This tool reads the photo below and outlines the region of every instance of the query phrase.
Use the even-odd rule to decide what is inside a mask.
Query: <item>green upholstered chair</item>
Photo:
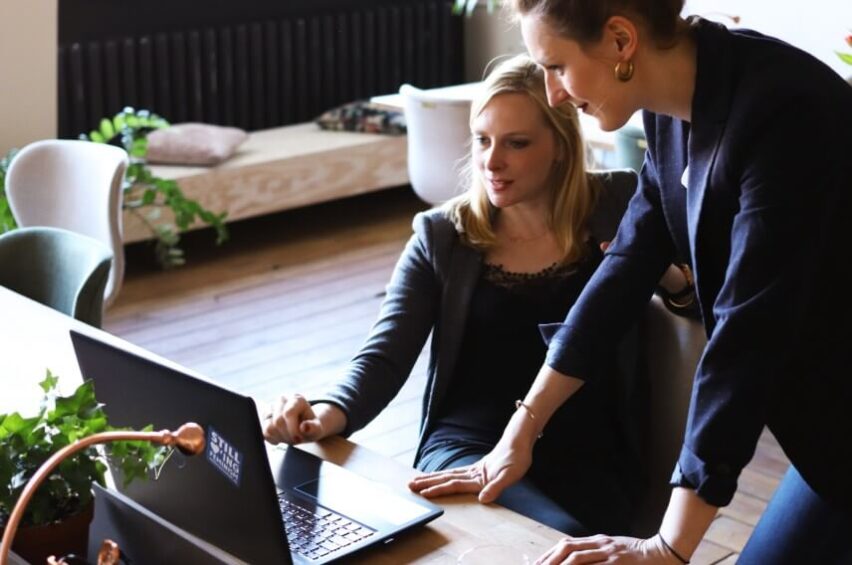
[[[124,266],[122,231],[122,187],[129,156],[123,149],[111,145],[78,140],[65,140],[49,139],[34,142],[20,150],[10,164],[6,179],[6,193],[11,211],[19,227],[48,226],[65,229],[91,237],[105,244],[113,253],[112,270],[105,289],[104,303],[107,307],[115,300],[123,280]]]
[[[104,244],[92,238],[63,229],[48,227],[32,227],[14,230],[0,236],[0,285],[91,325],[100,328],[102,316],[104,291],[111,268],[112,253]]]

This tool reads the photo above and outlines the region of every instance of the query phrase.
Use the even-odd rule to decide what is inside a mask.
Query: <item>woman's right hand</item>
[[[503,490],[522,479],[532,464],[532,449],[520,447],[502,439],[491,451],[479,461],[468,466],[417,475],[408,484],[409,488],[425,497],[430,498],[452,494],[467,493],[478,493],[479,502],[490,503],[497,499]]]
[[[264,437],[269,442],[273,444],[283,443],[292,444],[317,441],[327,436],[337,434],[343,431],[346,425],[346,414],[334,404],[320,403],[312,406],[300,393],[289,396],[282,395],[272,407],[263,422]]]

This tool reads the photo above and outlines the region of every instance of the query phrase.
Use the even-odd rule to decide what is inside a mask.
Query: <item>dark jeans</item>
[[[852,516],[830,506],[809,487],[795,468],[791,466],[763,514],[738,561],[738,565],[800,565],[804,564],[839,565],[852,565]]]
[[[496,503],[569,535],[576,536],[585,536],[591,533],[581,522],[538,488],[528,476],[507,489],[497,498]],[[430,472],[460,467],[475,463],[488,453],[488,449],[477,450],[472,448],[451,447],[437,450],[426,450],[417,466],[421,471]]]

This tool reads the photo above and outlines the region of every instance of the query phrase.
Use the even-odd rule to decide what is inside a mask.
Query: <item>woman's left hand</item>
[[[660,565],[680,565],[680,561],[668,552],[657,536],[647,539],[641,539],[626,537],[616,537],[601,535],[581,538],[565,537],[538,559],[536,565],[576,564],[597,563],[613,563],[627,565],[639,564]]]

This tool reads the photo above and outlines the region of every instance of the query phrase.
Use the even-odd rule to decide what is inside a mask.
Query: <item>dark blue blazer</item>
[[[748,31],[732,31],[698,18],[690,22],[697,42],[697,73],[691,123],[646,112],[645,123],[649,146],[638,189],[602,265],[549,344],[548,364],[562,373],[585,379],[595,378],[595,357],[641,314],[659,276],[675,257],[689,258],[695,273],[698,299],[709,342],[696,372],[684,444],[672,482],[694,488],[706,501],[722,507],[731,501],[740,471],[751,458],[764,425],[768,426],[803,477],[820,495],[852,510],[852,371],[849,366],[852,275],[852,205],[852,88],[827,66],[783,42]]]

